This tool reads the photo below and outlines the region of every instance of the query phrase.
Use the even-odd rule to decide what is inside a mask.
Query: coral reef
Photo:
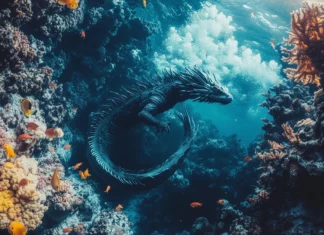
[[[24,223],[32,233],[59,235],[67,228],[72,228],[71,234],[224,234],[322,234],[324,190],[320,186],[324,176],[323,151],[324,135],[324,70],[324,17],[324,4],[305,3],[303,8],[292,13],[292,29],[283,52],[288,55],[283,60],[293,66],[285,69],[288,78],[300,83],[296,84],[287,80],[269,90],[264,101],[260,106],[265,107],[272,119],[263,119],[263,134],[250,145],[247,154],[236,135],[223,137],[214,125],[198,116],[193,117],[200,128],[191,152],[178,171],[161,187],[145,192],[128,193],[112,184],[110,193],[102,193],[108,185],[102,185],[94,176],[83,181],[72,166],[80,162],[82,172],[89,167],[85,159],[88,114],[107,98],[107,90],[117,90],[123,85],[130,85],[133,78],[150,74],[154,68],[148,36],[158,32],[157,42],[162,42],[169,30],[169,22],[176,26],[181,25],[191,12],[201,7],[199,1],[190,2],[183,0],[148,1],[145,14],[154,16],[159,22],[154,25],[136,17],[143,12],[141,1],[80,1],[78,9],[72,10],[58,4],[55,0],[23,1],[8,0],[0,3],[0,147],[8,143],[16,153],[17,157],[6,160],[5,152],[0,160],[0,234],[13,219]],[[161,137],[149,129],[144,129],[142,140],[161,147],[158,151],[143,145],[140,150],[157,158],[136,162],[136,158],[128,160],[126,164],[138,166],[138,162],[148,167],[163,160],[158,153],[165,151],[159,141],[170,147],[177,145],[178,134],[172,133],[167,137]],[[49,182],[57,166],[63,189],[58,192],[54,191]],[[19,105],[21,99],[28,99],[32,104],[33,114],[26,118]],[[44,132],[49,128],[61,128],[59,138],[48,138]],[[172,129],[177,132],[181,131],[180,123],[174,120],[174,112],[166,113],[166,118],[173,120]],[[201,201],[203,206],[194,210],[188,206],[194,201]],[[16,138],[22,134],[29,134],[34,139],[23,141]],[[119,202],[125,206],[123,212],[113,209]],[[31,122],[37,123],[37,130],[31,130],[26,127]],[[71,149],[64,149],[65,144],[71,144]],[[29,180],[26,186],[19,185],[23,181]],[[248,155],[252,158],[249,162],[244,160]]]
[[[260,169],[262,173],[259,178],[258,185],[255,189],[255,195],[251,195],[247,200],[253,209],[252,215],[254,223],[262,232],[271,233],[281,233],[285,234],[297,232],[306,233],[310,233],[309,229],[304,223],[309,220],[314,221],[312,215],[314,208],[310,205],[303,205],[298,212],[299,216],[288,217],[294,207],[299,207],[304,200],[310,200],[303,192],[306,188],[313,192],[315,198],[322,194],[322,190],[318,190],[314,182],[321,179],[323,176],[324,169],[322,165],[321,147],[315,133],[315,124],[316,116],[313,97],[310,94],[311,89],[287,81],[272,89],[268,94],[265,103],[270,113],[273,117],[274,121],[264,120],[264,124],[263,129],[265,133],[257,145],[252,148],[256,151],[255,156],[262,161]],[[276,204],[275,209],[270,211],[265,208],[270,206]],[[319,232],[319,228],[312,224],[313,231]],[[273,112],[274,107],[282,112]],[[284,193],[285,199],[278,202]],[[268,216],[268,221],[263,220]],[[294,116],[289,114],[294,112]],[[281,218],[279,223],[277,218]]]
[[[149,234],[155,231],[160,234],[175,234],[180,231],[185,230],[189,231],[198,216],[204,217],[209,221],[206,227],[206,231],[212,231],[219,233],[214,224],[215,215],[218,214],[218,207],[216,203],[218,199],[210,195],[217,195],[216,197],[228,199],[234,203],[238,204],[247,197],[254,187],[249,183],[256,178],[259,172],[252,167],[257,167],[258,161],[254,160],[247,164],[243,160],[246,155],[245,149],[241,146],[237,136],[222,136],[212,122],[195,115],[194,118],[196,122],[200,126],[195,143],[184,162],[171,178],[162,187],[140,194],[134,198],[129,198],[126,213],[130,211],[130,219],[134,224],[135,232],[139,234]],[[155,142],[159,143],[159,136],[148,130],[143,135],[148,137],[151,142],[145,142],[147,147],[144,152],[152,152],[149,146],[154,146]],[[203,206],[194,211],[189,206],[192,201],[198,201],[203,203]],[[177,136],[178,129],[181,129],[180,122],[172,123],[172,128],[175,133],[170,133],[169,135]],[[163,142],[170,146],[174,145],[174,138],[163,139]],[[170,111],[164,115],[171,120],[174,111]],[[205,234],[197,228],[197,234]],[[179,208],[175,213],[174,208]],[[156,158],[160,157],[155,153]]]
[[[132,229],[131,231],[130,223],[127,218],[125,214],[123,212],[113,211],[102,211],[94,220],[91,227],[89,231],[89,234],[96,234],[100,235],[109,234],[124,234],[129,235],[133,234]]]
[[[249,203],[247,210],[248,218],[244,213],[238,212],[239,216],[223,223],[232,233],[255,234],[321,234],[322,228],[316,224],[324,215],[319,212],[322,202],[324,191],[318,186],[318,182],[322,181],[324,175],[322,141],[322,104],[321,89],[315,92],[315,97],[311,96],[316,88],[312,87],[302,86],[311,83],[321,86],[322,66],[324,60],[322,51],[324,46],[322,39],[324,35],[323,18],[324,8],[323,4],[315,4],[305,3],[303,9],[292,13],[292,31],[289,38],[286,42],[295,46],[290,50],[283,48],[283,52],[289,55],[283,60],[291,64],[297,64],[297,69],[289,68],[285,70],[287,77],[297,82],[301,81],[303,85],[296,84],[289,81],[284,81],[265,94],[266,100],[259,106],[266,107],[273,120],[263,119],[264,124],[262,128],[265,132],[262,138],[256,140],[254,144],[249,148],[250,155],[255,151],[255,157],[261,161],[259,169],[262,172],[253,193],[245,199]],[[232,230],[235,226],[239,230]],[[315,213],[318,217],[314,218]]]
[[[287,62],[290,64],[297,64],[297,69],[289,68],[284,70],[288,78],[293,79],[297,82],[301,81],[304,84],[312,83],[318,86],[320,85],[320,80],[319,73],[322,69],[322,65],[324,48],[323,44],[324,34],[323,26],[324,20],[324,6],[319,3],[310,3],[304,2],[304,8],[292,13],[292,19],[291,24],[292,30],[289,35],[289,39],[285,40],[286,44],[295,46],[290,50],[282,47],[282,52],[289,55],[287,57],[283,57],[283,61]]]
[[[16,159],[12,167],[8,168],[5,164],[0,167],[0,205],[0,229],[6,229],[12,221],[19,221],[26,225],[28,229],[33,230],[37,228],[41,223],[45,212],[48,208],[45,204],[45,195],[36,188],[38,182],[37,171],[37,161],[34,159],[21,156]],[[29,183],[25,187],[19,184],[22,179],[27,179]]]
[[[40,234],[62,234],[63,228],[73,228],[72,234],[87,234],[94,220],[101,212],[102,208],[96,186],[92,180],[82,181],[77,173],[70,168],[72,152],[77,155],[78,147],[82,153],[85,148],[83,134],[70,127],[69,121],[78,117],[78,113],[89,107],[89,103],[97,100],[97,91],[105,89],[105,85],[112,75],[107,75],[117,68],[114,72],[122,77],[128,72],[124,65],[124,61],[133,60],[134,71],[140,69],[138,58],[129,57],[132,51],[137,49],[143,53],[146,49],[145,39],[151,33],[146,23],[137,19],[127,3],[113,2],[105,4],[101,3],[80,1],[78,8],[74,10],[65,7],[52,0],[42,0],[34,2],[29,0],[19,1],[11,0],[0,4],[0,78],[0,146],[10,143],[18,157],[12,164],[6,163],[7,168],[1,165],[1,177],[8,177],[1,181],[1,196],[4,200],[1,204],[1,233],[13,219],[21,220],[30,230],[34,230]],[[23,154],[28,161],[23,162],[23,167],[28,167],[29,156],[33,156],[38,163],[38,170],[34,174],[37,179],[24,188],[17,188],[17,180],[11,179],[7,172],[13,171],[20,174],[20,159]],[[53,190],[49,182],[56,167],[58,166],[62,189],[59,193]],[[29,117],[25,117],[20,107],[21,99],[29,99],[32,113]],[[10,208],[11,217],[7,219],[7,208],[12,206],[25,213],[23,218]],[[51,127],[55,129],[57,138],[49,138],[44,132]],[[113,212],[112,218],[118,215],[121,226],[128,216]],[[80,66],[81,70],[75,69],[80,60],[87,62],[89,67]],[[18,140],[17,137],[22,134],[27,134],[33,138],[26,140]],[[126,39],[126,43],[119,47],[112,46],[122,38]],[[84,43],[94,45],[94,54],[90,53]],[[38,126],[36,130],[27,129],[27,125],[32,122]],[[114,222],[101,220],[101,227]],[[101,27],[106,27],[108,21],[110,25],[104,35]],[[70,74],[76,75],[80,75],[78,79],[70,79]],[[73,146],[71,150],[63,149],[66,144]],[[80,38],[81,31],[86,31],[86,37]],[[17,205],[28,198],[22,208]],[[127,45],[128,41],[139,42],[132,44]],[[66,41],[75,40],[73,44]],[[86,79],[94,75],[94,79]],[[79,97],[84,97],[81,103]],[[139,31],[133,29],[134,25]],[[97,60],[98,55],[101,59]]]
[[[4,68],[9,67],[14,70],[19,70],[23,68],[25,62],[30,62],[34,59],[36,55],[34,50],[30,47],[30,43],[26,35],[17,28],[9,24],[6,24],[0,27],[1,36],[0,41],[1,39],[0,50],[1,54],[0,61],[0,69]]]

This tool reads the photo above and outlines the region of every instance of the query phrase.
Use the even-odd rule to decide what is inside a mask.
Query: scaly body
[[[108,102],[111,103],[103,110],[94,115],[94,118],[89,139],[91,154],[89,161],[92,166],[100,177],[104,179],[107,173],[118,179],[123,183],[135,185],[154,185],[173,174],[177,167],[183,160],[191,145],[197,131],[194,123],[187,113],[178,115],[184,126],[184,139],[177,151],[164,162],[155,168],[136,172],[127,170],[115,165],[110,159],[108,152],[110,140],[115,133],[128,130],[139,123],[154,126],[160,131],[170,131],[168,123],[160,121],[156,116],[161,113],[172,108],[176,104],[190,99],[202,102],[227,104],[232,101],[232,97],[228,92],[214,77],[195,68],[196,69],[188,69],[184,72],[180,73],[166,72],[163,77],[158,77],[150,81],[138,81],[137,85],[128,90],[124,88],[124,94],[118,94]]]

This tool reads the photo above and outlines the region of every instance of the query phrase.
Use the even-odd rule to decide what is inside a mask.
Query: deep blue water
[[[79,8],[74,11],[58,4],[55,0],[38,0],[31,4],[29,0],[25,0],[27,4],[20,8],[27,14],[17,12],[16,4],[0,3],[0,32],[9,31],[7,35],[0,35],[0,52],[7,52],[0,59],[1,94],[0,107],[1,125],[14,143],[17,135],[26,130],[26,119],[21,112],[18,101],[23,98],[30,98],[37,110],[28,121],[40,121],[47,128],[61,127],[64,131],[64,137],[51,140],[41,136],[39,142],[26,150],[26,154],[37,160],[43,171],[39,175],[44,190],[54,166],[60,168],[62,181],[70,182],[70,190],[62,193],[63,197],[54,198],[62,192],[46,192],[47,198],[42,203],[50,206],[38,228],[28,234],[62,234],[62,228],[84,225],[85,234],[132,235],[227,235],[231,225],[240,220],[262,217],[259,222],[249,221],[245,224],[253,224],[253,234],[260,234],[257,226],[261,223],[265,232],[273,221],[263,222],[271,217],[294,214],[294,205],[299,213],[294,222],[299,223],[299,218],[310,220],[308,216],[316,210],[304,214],[299,203],[305,201],[293,198],[277,204],[276,200],[289,194],[280,195],[286,189],[286,181],[293,186],[301,175],[301,186],[295,188],[305,198],[312,198],[304,194],[303,187],[316,191],[309,182],[314,178],[314,185],[322,185],[322,155],[317,153],[304,159],[299,158],[310,149],[298,149],[282,136],[281,122],[270,123],[274,130],[266,131],[270,138],[262,139],[264,134],[262,118],[272,119],[266,108],[260,106],[271,87],[284,83],[283,93],[292,90],[288,97],[290,108],[280,103],[280,93],[274,99],[279,108],[292,109],[291,113],[295,112],[292,101],[303,107],[298,115],[317,119],[312,98],[315,88],[306,86],[293,90],[293,82],[289,82],[283,72],[287,65],[281,61],[281,47],[290,30],[291,12],[301,7],[303,0],[148,0],[145,9],[141,0],[80,0]],[[93,145],[94,134],[93,127],[99,122],[94,115],[117,96],[124,97],[122,87],[128,88],[134,85],[140,90],[138,79],[153,81],[153,77],[168,70],[178,73],[193,67],[207,72],[227,88],[234,100],[228,104],[194,102],[190,99],[183,104],[177,104],[156,118],[170,124],[170,132],[158,133],[155,127],[137,123],[133,129],[123,132],[123,128],[115,129],[108,124],[116,123],[127,126],[141,116],[107,121],[97,136],[99,144]],[[168,174],[147,177],[148,185],[124,176],[140,170],[142,175],[162,164],[180,147],[190,123],[192,130],[189,149],[185,144],[177,156],[180,160],[166,169]],[[255,156],[257,151],[268,151],[268,141],[278,138],[287,150],[287,157],[271,163],[266,167]],[[261,198],[261,190],[277,191],[270,204],[251,206],[248,199]],[[73,166],[79,162],[84,162],[80,170],[89,169],[92,175],[85,181]],[[109,155],[117,170],[128,169],[121,174],[113,174],[105,158]],[[38,55],[33,58],[24,58],[24,46],[28,49],[29,43]],[[184,113],[185,107],[193,122],[182,121],[176,115],[176,110]],[[47,78],[43,78],[42,66],[49,66],[54,71]],[[316,135],[306,126],[302,134],[310,140]],[[111,233],[116,221],[120,222],[121,232]],[[204,205],[196,209],[189,206],[193,202],[200,202]],[[117,204],[123,204],[123,212],[116,212]],[[110,193],[103,193],[108,185],[112,187]],[[36,79],[24,80],[25,73]],[[11,106],[14,118],[7,117]],[[103,118],[108,117],[111,111],[101,113]],[[236,231],[245,230],[238,222]],[[290,116],[291,126],[298,120]],[[57,84],[57,88],[49,87],[50,82]],[[313,169],[315,174],[303,177]],[[287,224],[291,227],[296,226],[288,219]],[[71,144],[71,149],[64,149],[65,144]],[[87,33],[85,38],[80,38],[81,32]],[[103,153],[104,160],[95,157]],[[119,111],[120,104],[112,108]],[[311,148],[315,142],[310,141]],[[56,149],[50,152],[49,147]]]
[[[263,99],[261,94],[266,92],[272,86],[280,82],[283,78],[281,70],[282,66],[279,52],[283,37],[287,37],[287,32],[290,26],[290,12],[300,6],[302,1],[227,1],[211,1],[207,3],[201,2],[202,7],[197,4],[193,4],[187,18],[179,16],[171,21],[164,21],[159,18],[158,12],[148,5],[147,9],[137,9],[137,15],[146,20],[162,24],[164,31],[151,37],[152,50],[155,54],[155,64],[158,71],[171,67],[180,69],[186,66],[198,65],[205,69],[215,73],[230,89],[234,96],[234,102],[228,106],[224,107],[217,105],[193,104],[194,110],[204,117],[212,120],[223,134],[228,135],[236,133],[246,147],[256,136],[261,134],[261,117],[268,117],[264,108],[257,106]],[[166,1],[163,10],[168,11],[168,5]],[[274,42],[277,47],[273,48],[269,42]],[[250,16],[253,11],[254,15]]]

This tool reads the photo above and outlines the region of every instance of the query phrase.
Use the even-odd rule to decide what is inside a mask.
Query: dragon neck
[[[187,83],[183,81],[179,82],[177,82],[177,88],[176,88],[179,95],[179,102],[183,102],[187,100],[193,100],[198,99],[196,98],[200,96],[201,89],[198,88],[200,87],[194,87],[194,85],[189,83]]]

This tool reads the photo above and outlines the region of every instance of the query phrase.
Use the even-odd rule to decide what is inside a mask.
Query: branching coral
[[[295,126],[295,127],[310,126],[314,125],[315,123],[316,122],[309,118],[305,119],[303,119],[297,122]]]
[[[10,222],[15,221],[20,221],[31,230],[35,229],[39,225],[41,224],[44,213],[48,208],[44,205],[45,197],[36,189],[37,181],[37,162],[33,159],[22,156],[22,157],[17,158],[11,169],[3,166],[0,167],[0,229],[6,229]],[[18,183],[23,179],[28,179],[28,185],[22,186]]]
[[[287,155],[286,152],[281,151],[285,149],[285,146],[274,141],[272,141],[268,140],[268,144],[270,145],[270,151],[268,152],[260,153],[256,152],[255,154],[257,158],[264,162],[271,160],[280,159],[286,156]]]
[[[255,152],[257,158],[264,162],[268,161],[269,160],[280,159],[284,157],[285,155],[286,157],[286,153],[281,151],[275,150],[273,150],[273,151],[261,153],[256,152],[256,154]]]
[[[271,146],[271,150],[283,150],[285,148],[282,144],[276,143],[278,142],[268,140],[269,145]]]
[[[288,56],[281,59],[290,64],[297,64],[297,69],[289,68],[284,70],[288,78],[292,79],[297,82],[301,82],[305,84],[313,83],[312,84],[320,85],[319,71],[321,66],[320,59],[322,57],[324,48],[324,4],[312,4],[306,2],[303,9],[301,9],[292,13],[292,19],[291,23],[292,29],[287,40],[284,41],[289,45],[294,45],[293,49],[281,48],[283,53],[287,54]]]
[[[322,97],[324,92],[323,89],[320,89],[315,92],[314,93],[314,103],[315,105],[319,103],[321,95]]]
[[[299,144],[300,142],[300,140],[298,134],[296,134],[290,125],[286,123],[287,124],[282,124],[282,128],[284,129],[284,133],[282,135],[292,144]]]

